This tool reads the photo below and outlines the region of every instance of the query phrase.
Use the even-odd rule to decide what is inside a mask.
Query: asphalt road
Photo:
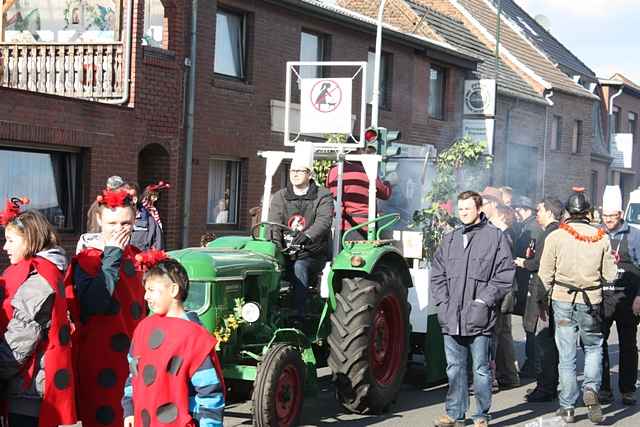
[[[330,372],[327,368],[319,370],[321,391],[317,397],[305,399],[301,422],[304,426],[329,426],[338,424],[342,427],[381,426],[432,426],[435,418],[444,413],[444,402],[447,386],[428,388],[421,388],[408,384],[403,386],[397,402],[392,407],[390,412],[381,416],[365,416],[347,413],[337,403],[334,397],[334,390],[330,380]],[[557,402],[532,404],[525,402],[523,398],[526,389],[533,385],[526,379],[520,387],[494,394],[491,411],[492,418],[491,426],[524,426],[528,423],[534,422],[541,417],[549,419],[557,408]],[[627,427],[640,427],[640,404],[633,407],[625,407],[619,401],[619,395],[615,389],[616,402],[603,407],[605,419],[601,425]],[[251,425],[251,402],[228,405],[225,415],[225,426],[244,426]],[[517,353],[521,363],[524,353],[524,335],[519,317],[513,316],[513,332]],[[612,368],[612,384],[617,384],[617,335],[613,327],[610,342],[610,348]],[[584,407],[577,407],[576,412],[576,422],[574,426],[591,426]],[[579,375],[581,375],[582,353],[579,349],[580,357],[578,363]],[[473,425],[472,421],[468,420],[466,425]],[[474,402],[472,396],[471,403],[473,409]]]

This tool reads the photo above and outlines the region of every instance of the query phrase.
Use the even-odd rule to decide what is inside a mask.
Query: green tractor
[[[362,161],[371,183],[369,222],[344,233],[334,232],[334,258],[325,268],[316,286],[308,289],[306,316],[302,324],[292,321],[295,315],[293,289],[285,279],[286,259],[278,246],[268,239],[270,228],[277,227],[287,231],[287,225],[267,222],[272,178],[282,161],[292,157],[292,153],[274,151],[258,153],[267,160],[262,220],[247,237],[220,237],[204,248],[190,248],[174,251],[169,254],[183,264],[192,282],[186,307],[197,312],[204,326],[222,340],[219,352],[230,397],[253,400],[254,426],[290,426],[298,424],[304,397],[316,393],[317,368],[327,366],[331,369],[339,401],[346,409],[359,413],[382,413],[395,401],[406,371],[410,345],[410,309],[408,290],[413,286],[408,263],[390,239],[384,239],[382,234],[398,220],[397,213],[375,217],[375,179],[382,157],[374,154],[316,153],[316,158],[333,158],[340,166],[344,159]],[[350,241],[352,231],[367,226],[369,239],[365,241]],[[341,202],[341,173],[339,175],[338,203]],[[336,209],[336,224],[340,224],[340,209]]]

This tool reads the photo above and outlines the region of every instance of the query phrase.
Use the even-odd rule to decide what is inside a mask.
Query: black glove
[[[304,246],[311,243],[311,238],[310,240],[309,236],[302,232],[298,232],[293,238],[292,243],[292,245],[300,246]]]

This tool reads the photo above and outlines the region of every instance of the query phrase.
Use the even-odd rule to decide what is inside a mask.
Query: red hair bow
[[[16,197],[8,199],[4,211],[0,212],[0,225],[5,226],[15,219],[20,213],[20,207],[30,203],[29,199],[25,197],[18,198]]]
[[[152,191],[156,192],[163,189],[168,189],[171,187],[169,183],[162,181],[160,181],[156,184],[151,184],[146,187],[147,192],[148,191]]]
[[[133,197],[134,191],[120,188],[116,190],[104,189],[101,195],[98,195],[96,199],[100,205],[105,205],[112,209],[119,207],[124,207],[128,206],[133,205]]]
[[[148,250],[140,253],[135,256],[136,265],[140,270],[146,271],[154,267],[161,262],[169,259],[168,255],[164,251],[160,250],[152,249]]]

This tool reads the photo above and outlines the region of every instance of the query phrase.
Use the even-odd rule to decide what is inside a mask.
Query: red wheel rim
[[[290,426],[297,415],[302,398],[302,394],[301,379],[298,371],[293,365],[287,365],[277,380],[275,401],[276,407],[276,413],[278,420],[278,425],[283,427]]]
[[[373,327],[373,334],[370,346],[370,364],[375,379],[379,384],[386,385],[390,384],[395,378],[400,367],[402,351],[405,346],[405,326],[402,320],[400,304],[397,298],[393,295],[386,295],[379,304],[374,316]]]

